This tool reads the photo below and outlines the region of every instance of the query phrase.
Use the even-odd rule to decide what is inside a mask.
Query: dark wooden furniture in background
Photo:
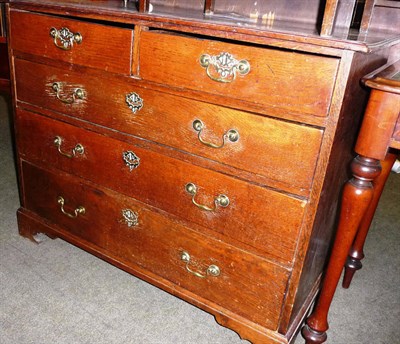
[[[362,33],[366,33],[370,30],[388,31],[395,30],[400,31],[399,24],[398,12],[400,8],[400,2],[391,0],[365,0],[365,7],[361,22],[360,31]]]
[[[364,78],[365,85],[372,89],[368,104],[354,151],[359,154],[353,161],[351,167],[353,178],[347,182],[344,189],[339,226],[331,256],[317,304],[313,313],[307,320],[307,326],[303,328],[303,333],[310,344],[324,343],[326,336],[328,311],[344,265],[347,260],[343,282],[343,287],[348,288],[355,272],[362,267],[361,261],[364,257],[363,248],[371,222],[384,186],[396,157],[395,152],[389,152],[389,148],[400,149],[400,60],[392,64],[386,65]]]
[[[4,1],[0,1],[0,93],[10,94],[10,75],[8,53],[7,41],[6,32],[6,19],[4,9],[4,5],[5,7]]]
[[[347,165],[353,157],[352,149],[367,97],[359,82],[362,76],[381,66],[399,50],[400,38],[397,32],[370,31],[362,34],[352,21],[356,1],[307,0],[299,2],[275,0],[255,3],[222,0],[189,2],[184,0],[96,1],[14,0],[7,7],[21,200],[18,218],[20,234],[33,239],[40,232],[64,239],[161,288],[215,315],[217,321],[255,343],[288,343],[293,341],[318,291],[333,233],[341,187],[347,179]]]

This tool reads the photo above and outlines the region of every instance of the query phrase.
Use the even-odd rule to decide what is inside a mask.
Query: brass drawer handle
[[[230,201],[229,200],[228,196],[221,194],[216,197],[214,201],[214,206],[215,207],[211,208],[205,205],[200,204],[196,202],[195,197],[197,193],[197,186],[193,183],[187,183],[185,187],[186,192],[188,192],[191,196],[192,194],[192,203],[198,207],[199,208],[206,211],[215,211],[219,205],[221,207],[226,207],[228,206]]]
[[[226,141],[235,142],[239,141],[239,135],[238,131],[234,129],[230,129],[225,133],[224,134],[222,138],[222,144],[218,145],[213,143],[204,141],[201,136],[202,130],[204,129],[204,125],[202,121],[197,119],[193,121],[193,126],[194,130],[198,132],[198,138],[200,142],[209,147],[216,148],[221,148],[225,146]]]
[[[235,80],[237,73],[244,75],[248,74],[250,70],[250,63],[246,60],[236,60],[231,54],[226,52],[222,52],[217,56],[211,56],[207,54],[200,55],[200,65],[206,69],[207,76],[214,81],[224,83],[229,83]]]
[[[134,227],[138,226],[139,222],[139,218],[138,213],[130,209],[123,209],[122,211],[122,215],[123,219],[122,222],[123,222],[129,227]]]
[[[143,105],[143,100],[136,92],[132,92],[128,94],[127,94],[125,98],[126,103],[133,113],[134,114],[135,114],[142,109]]]
[[[84,148],[80,143],[76,144],[74,148],[73,147],[72,152],[71,154],[63,152],[61,149],[62,142],[63,140],[60,136],[56,136],[53,141],[55,146],[56,146],[59,153],[64,156],[68,158],[72,158],[79,154],[81,155],[84,154]]]
[[[211,276],[215,277],[219,276],[221,272],[219,267],[216,265],[211,265],[206,269],[205,273],[203,273],[196,271],[192,270],[189,266],[191,258],[190,254],[188,252],[184,251],[181,254],[181,260],[185,262],[186,264],[186,270],[197,277],[202,278],[206,278],[207,276]]]
[[[50,36],[53,37],[55,46],[63,50],[71,50],[73,46],[74,43],[80,44],[82,41],[82,36],[79,32],[75,33],[71,32],[68,28],[64,28],[64,27],[58,30],[54,27],[50,29]]]
[[[132,151],[125,151],[122,153],[122,157],[124,161],[126,166],[129,168],[130,172],[134,169],[136,169],[139,167],[140,163],[140,158]]]
[[[54,82],[51,87],[52,87],[52,89],[56,94],[57,99],[66,104],[72,104],[78,99],[82,100],[83,98],[84,100],[84,93],[83,89],[79,88],[77,88],[73,91],[71,96],[66,98],[61,97],[62,89],[62,83],[58,82]]]
[[[63,197],[62,196],[58,196],[57,201],[60,206],[60,209],[63,214],[71,218],[76,218],[80,215],[84,215],[86,211],[84,207],[82,206],[80,206],[75,209],[73,214],[69,213],[70,212],[65,211],[64,207],[65,201]]]

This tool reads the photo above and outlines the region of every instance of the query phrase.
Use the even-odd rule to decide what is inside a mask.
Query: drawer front
[[[155,32],[142,32],[140,43],[140,75],[143,79],[180,88],[187,88],[238,99],[261,106],[277,107],[290,112],[310,114],[317,116],[326,116],[328,111],[338,66],[338,59],[270,49],[265,49],[159,33]]]
[[[10,25],[11,29],[10,38],[11,48],[26,53],[38,55],[70,63],[97,68],[111,72],[129,74],[131,69],[131,55],[133,40],[133,31],[131,30],[83,22],[59,17],[15,11],[10,12]]]
[[[36,213],[50,222],[66,229],[71,233],[84,240],[105,249],[106,241],[105,231],[107,224],[106,218],[97,216],[101,211],[95,212],[88,208],[97,207],[103,194],[97,190],[90,190],[82,183],[67,183],[61,178],[57,178],[27,163],[23,163],[22,171],[24,199],[24,207]]]
[[[267,177],[279,187],[285,187],[284,182],[292,193],[295,189],[309,190],[312,180],[322,138],[322,130],[272,119],[222,107],[137,87],[134,81],[117,78],[109,78],[102,82],[97,78],[88,74],[83,78],[79,72],[64,71],[57,68],[16,59],[16,74],[17,96],[19,100],[90,121],[105,126],[158,142],[250,172]],[[128,107],[126,97],[135,93],[141,100],[134,112]],[[83,99],[74,99],[74,92],[80,88],[84,94]],[[55,83],[62,85],[58,91],[53,88]]]
[[[107,242],[106,249],[109,255],[129,265],[137,265],[154,273],[211,302],[273,330],[277,327],[288,276],[288,271],[221,242],[207,237],[175,222],[163,215],[134,200],[105,189],[96,189],[85,184],[78,179],[63,173],[55,174],[24,163],[23,170],[25,181],[26,206],[40,215],[53,221],[79,237],[84,235],[87,240],[96,244]],[[86,211],[84,215],[72,220],[58,209],[57,196],[62,193],[69,202],[84,205]],[[99,235],[103,239],[99,242]]]
[[[86,178],[173,214],[203,226],[228,238],[232,241],[249,245],[271,257],[287,263],[291,261],[295,250],[297,237],[307,202],[288,195],[264,188],[209,170],[192,165],[131,144],[125,143],[41,116],[19,110],[17,116],[19,153],[26,159],[55,166],[63,170]],[[68,158],[65,154],[72,155],[74,151],[75,156]],[[59,137],[57,146],[53,142]]]

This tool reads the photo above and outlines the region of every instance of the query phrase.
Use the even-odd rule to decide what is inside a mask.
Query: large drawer
[[[272,330],[276,330],[282,306],[289,271],[223,243],[207,237],[180,224],[136,201],[105,189],[88,186],[81,180],[70,175],[45,171],[27,163],[23,163],[25,203],[26,208],[51,221],[76,236],[106,249],[106,254],[132,266],[140,266],[172,282],[206,300],[235,313]],[[62,212],[73,214],[77,205],[84,207],[86,213],[71,217]],[[58,200],[61,194],[68,202],[62,210]]]
[[[327,115],[335,81],[339,60],[334,58],[313,55],[309,54],[241,45],[209,40],[184,37],[176,35],[143,30],[140,41],[140,75],[143,79],[180,88],[187,88],[238,99],[249,103],[281,109],[295,113],[304,113],[322,117]]]
[[[277,192],[175,159],[141,147],[116,140],[38,115],[21,110],[17,111],[18,145],[20,155],[25,159],[41,164],[50,165],[91,180],[185,219],[203,226],[237,244],[243,243],[257,249],[267,256],[285,263],[291,263],[295,250],[299,231],[307,202],[283,193]],[[74,150],[76,155],[68,158],[65,154],[71,155]],[[54,145],[57,136],[58,145]],[[189,188],[190,183],[196,185]]]
[[[130,74],[131,68],[131,57],[133,41],[133,30],[102,25],[53,16],[16,11],[10,11],[10,44],[12,49],[31,54],[38,55],[75,64],[92,67],[116,73]]]
[[[134,80],[108,77],[106,81],[87,73],[83,79],[81,72],[67,71],[56,68],[23,60],[16,59],[15,64],[17,94],[18,100],[87,120],[117,130],[155,141],[250,172],[267,177],[277,187],[285,188],[291,192],[300,192],[307,195],[310,188],[323,134],[322,130],[273,119],[171,95],[138,87]],[[126,98],[130,95],[138,100],[135,111],[128,107]],[[79,88],[84,92],[83,99],[73,99],[73,92]],[[237,136],[230,139],[229,130],[236,130]],[[58,93],[52,88],[55,83],[61,85]],[[196,124],[202,123],[203,128],[199,130],[195,129]]]

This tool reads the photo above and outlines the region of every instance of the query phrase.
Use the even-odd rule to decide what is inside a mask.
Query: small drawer
[[[18,140],[19,152],[24,159],[40,164],[50,165],[108,187],[187,220],[199,224],[218,236],[223,236],[238,244],[242,243],[254,248],[273,259],[289,264],[293,257],[296,247],[297,239],[307,202],[292,196],[265,188],[175,159],[141,147],[116,140],[38,115],[21,110],[17,112]]]
[[[142,31],[140,45],[140,75],[143,79],[180,88],[186,88],[237,99],[242,101],[272,108],[279,108],[290,112],[309,114],[322,117],[326,116],[329,108],[339,62],[336,58],[325,57],[302,53],[247,46],[203,39],[198,39],[151,31]]]
[[[60,17],[17,11],[10,11],[10,43],[12,49],[25,53],[37,55],[66,62],[100,69],[116,73],[130,74],[131,68],[131,55],[133,40],[133,34],[132,30],[79,21]]]
[[[272,330],[276,331],[283,302],[289,271],[222,242],[212,239],[186,227],[132,199],[108,190],[89,186],[76,177],[62,173],[57,174],[42,170],[24,162],[23,167],[26,207],[63,228],[74,235],[104,248],[106,254],[130,266],[139,266],[195,294],[201,299],[235,313]],[[84,215],[75,219],[64,215],[57,200],[60,193],[68,199],[67,211],[72,212],[76,204],[84,205],[86,211]]]
[[[312,181],[322,139],[323,130],[286,122],[159,92],[139,87],[130,79],[124,81],[119,78],[108,78],[102,82],[96,77],[86,73],[85,78],[79,73],[22,60],[16,58],[15,65],[17,94],[18,100],[63,113],[114,129],[177,148],[242,170],[267,177],[269,185],[295,193],[308,194]],[[82,99],[76,98],[80,89]]]

